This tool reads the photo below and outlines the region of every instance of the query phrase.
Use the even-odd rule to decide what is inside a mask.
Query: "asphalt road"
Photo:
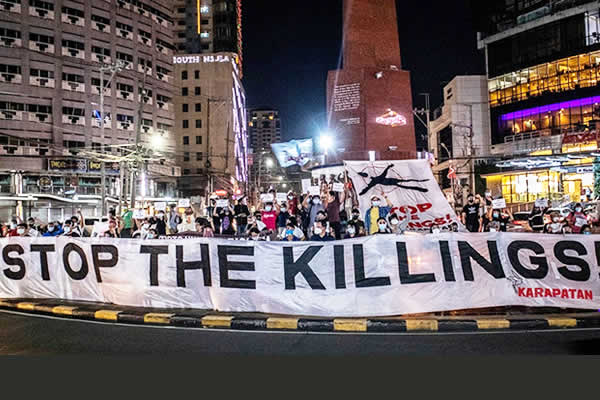
[[[292,332],[254,332],[124,325],[65,319],[3,311],[0,314],[0,355],[87,354],[108,354],[229,355],[265,355],[274,356],[299,355],[364,356],[424,355],[458,355],[481,354],[493,355],[554,354],[600,354],[600,330],[554,331],[453,334],[436,333],[426,334],[331,334]]]

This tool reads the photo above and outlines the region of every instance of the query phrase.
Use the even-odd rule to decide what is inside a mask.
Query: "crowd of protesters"
[[[409,215],[402,214],[386,195],[373,195],[366,213],[361,213],[356,202],[347,196],[348,191],[337,192],[332,190],[333,185],[322,182],[320,194],[298,194],[288,191],[285,200],[278,198],[272,189],[256,207],[248,207],[246,196],[232,200],[211,198],[206,207],[192,206],[181,208],[172,203],[167,211],[157,211],[150,217],[136,218],[134,210],[125,208],[118,216],[114,209],[110,209],[108,221],[90,231],[86,229],[84,216],[80,212],[65,221],[44,222],[32,217],[24,221],[17,218],[1,226],[1,237],[55,237],[59,236],[76,237],[94,236],[116,238],[156,239],[174,235],[181,236],[219,237],[254,240],[285,241],[330,241],[376,235],[402,234],[408,229]],[[588,215],[581,204],[576,204],[567,216],[545,208],[534,206],[526,222],[528,231],[555,234],[581,234],[600,233],[598,219],[593,215]],[[507,232],[515,223],[514,217],[509,208],[494,208],[491,193],[484,196],[470,194],[459,216],[464,227],[470,232]],[[456,222],[443,225],[432,224],[426,233],[458,232],[460,227]]]
[[[525,231],[538,233],[559,234],[600,234],[600,222],[596,209],[586,211],[581,203],[576,203],[570,208],[562,208],[567,210],[566,215],[559,210],[541,206],[535,204],[524,222],[521,226],[525,225]],[[470,232],[507,232],[510,225],[517,223],[511,211],[506,207],[494,208],[491,193],[487,192],[485,197],[478,195],[468,195],[466,205],[462,208],[461,219],[466,229]]]

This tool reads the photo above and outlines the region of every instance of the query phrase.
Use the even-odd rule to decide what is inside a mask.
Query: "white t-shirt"
[[[188,223],[184,222],[177,226],[177,230],[179,233],[186,232],[195,232],[196,230],[196,226],[195,222]]]

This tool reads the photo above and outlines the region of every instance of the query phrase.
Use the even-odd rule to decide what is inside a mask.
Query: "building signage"
[[[148,172],[157,175],[175,177],[181,177],[181,168],[175,166],[155,164],[148,164]]]
[[[360,118],[358,117],[354,117],[356,118],[349,118],[341,119],[340,122],[348,126],[351,125],[359,125],[360,123]]]
[[[101,173],[102,163],[98,161],[92,161],[80,159],[48,159],[48,170],[51,171],[85,173]],[[119,174],[119,163],[105,163],[105,170],[107,174]]]
[[[58,171],[79,172],[83,173],[87,172],[87,160],[69,159],[49,159],[48,164],[48,170],[53,171]]]
[[[231,61],[231,57],[228,55],[206,55],[202,56],[197,55],[193,56],[173,56],[173,64],[188,64],[209,63],[222,63]]]
[[[390,109],[389,108],[387,113],[381,116],[376,118],[376,123],[382,125],[390,126],[392,127],[403,126],[407,125],[407,118],[402,115]]]
[[[334,106],[334,112],[340,112],[354,110],[360,108],[360,83],[354,83],[350,84],[338,85],[334,88],[333,100]]]

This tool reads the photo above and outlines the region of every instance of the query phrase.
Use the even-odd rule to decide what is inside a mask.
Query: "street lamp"
[[[327,132],[323,132],[318,139],[318,144],[321,150],[323,151],[324,155],[324,163],[327,164],[327,157],[329,150],[333,148],[334,144],[334,141],[332,136]]]
[[[267,158],[266,160],[265,158],[265,162],[267,169],[272,168],[274,164],[273,160],[271,158]]]

